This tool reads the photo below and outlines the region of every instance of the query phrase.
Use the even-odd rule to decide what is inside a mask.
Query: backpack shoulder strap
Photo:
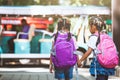
[[[100,37],[98,35],[94,34],[92,34],[89,38],[93,36]],[[101,42],[97,39],[96,44],[96,46]]]

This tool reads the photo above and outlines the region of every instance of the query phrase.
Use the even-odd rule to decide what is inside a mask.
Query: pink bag
[[[103,67],[108,68],[114,68],[117,64],[118,66],[119,59],[117,50],[115,45],[111,37],[110,38],[107,34],[103,33],[104,34],[100,34],[100,43],[97,45],[97,49],[102,53],[97,54],[97,58],[99,62]]]

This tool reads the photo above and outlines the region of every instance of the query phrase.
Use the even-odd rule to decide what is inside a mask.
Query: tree
[[[40,5],[58,5],[58,0],[40,0]]]
[[[75,5],[78,6],[78,4],[85,5],[91,5],[102,6],[106,6],[111,7],[111,0],[71,0],[71,5],[75,4],[73,5],[77,4]]]
[[[30,5],[34,5],[34,0],[16,0],[18,1],[14,0],[13,1],[15,6],[23,6]]]
[[[19,6],[32,5],[60,5],[59,2],[60,0],[0,0],[0,5],[7,5],[11,6],[9,5],[15,6]],[[95,5],[102,6],[100,5],[105,6],[111,7],[111,0],[61,0],[61,1],[65,2],[63,4],[68,1],[70,4],[69,5],[79,6],[84,5]]]
[[[0,4],[1,3],[0,5],[9,5],[13,5],[13,1],[11,0],[0,0]]]

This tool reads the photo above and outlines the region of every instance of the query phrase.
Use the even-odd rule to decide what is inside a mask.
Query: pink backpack
[[[102,53],[97,54],[97,58],[99,62],[103,67],[108,68],[113,68],[117,65],[118,65],[119,60],[118,53],[116,49],[116,47],[111,37],[110,38],[107,34],[103,33],[104,34],[100,34],[100,42],[97,46],[97,49]]]
[[[68,41],[66,40],[68,36],[67,34],[63,35],[59,34],[58,35],[57,39],[54,45],[54,48],[53,49],[55,53],[54,54],[53,56],[52,54],[52,61],[55,67],[63,69],[61,68],[68,68],[75,65],[77,61],[77,57],[75,53],[74,55],[75,48],[74,43],[72,37],[70,41]]]

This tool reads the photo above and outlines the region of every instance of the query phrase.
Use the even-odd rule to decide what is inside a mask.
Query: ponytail
[[[56,42],[58,35],[58,30],[56,34],[55,33],[54,44]]]
[[[70,41],[71,37],[72,36],[70,32],[69,31],[67,41]]]
[[[97,38],[96,47],[100,42],[100,31],[98,31],[98,40]]]

